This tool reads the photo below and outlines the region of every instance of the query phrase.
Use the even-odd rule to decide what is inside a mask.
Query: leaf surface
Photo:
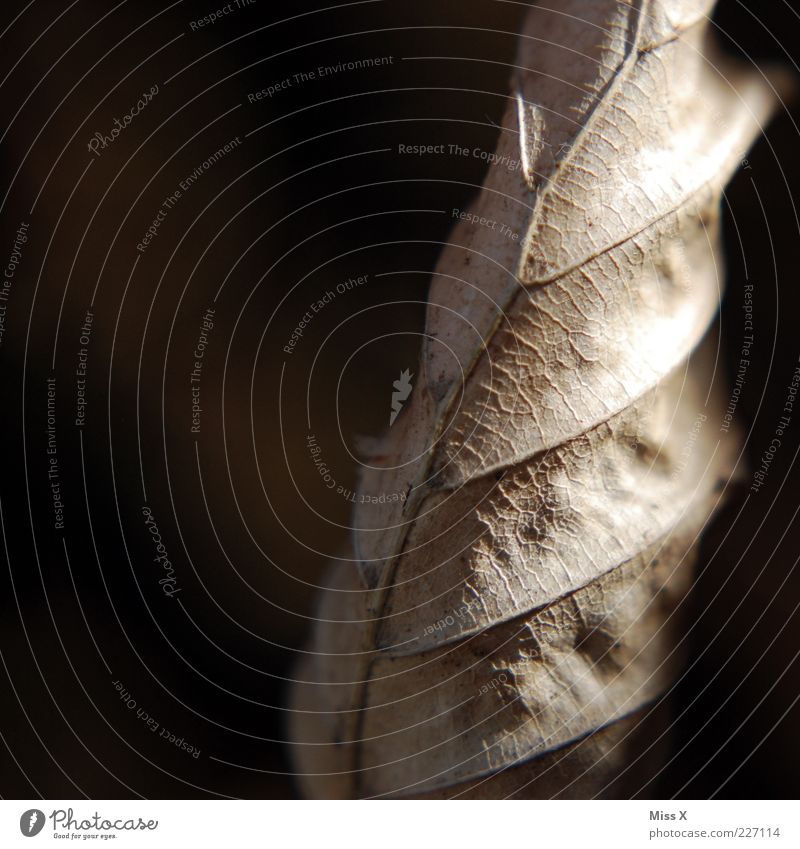
[[[365,496],[407,491],[407,500],[360,504],[354,513],[353,548],[358,567],[342,561],[320,608],[317,630],[294,693],[294,750],[310,796],[423,795],[478,788],[486,777],[529,769],[536,794],[564,792],[579,779],[571,768],[555,768],[561,748],[568,763],[586,764],[586,750],[605,757],[628,737],[632,719],[669,686],[677,659],[675,625],[700,530],[716,508],[739,449],[734,438],[718,439],[725,384],[719,379],[713,335],[701,346],[718,306],[724,282],[718,242],[720,194],[774,107],[774,90],[763,75],[741,69],[718,51],[708,33],[709,1],[667,0],[632,2],[553,0],[528,12],[497,154],[522,160],[520,171],[491,168],[467,219],[459,221],[432,277],[418,385],[360,482]],[[542,779],[546,759],[554,769]]]

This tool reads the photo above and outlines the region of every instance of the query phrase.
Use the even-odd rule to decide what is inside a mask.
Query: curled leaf
[[[735,460],[735,438],[717,439],[722,408],[712,340],[700,346],[722,296],[722,272],[718,245],[720,193],[773,108],[774,90],[761,74],[743,70],[720,53],[707,32],[711,1],[643,0],[639,2],[556,0],[531,10],[522,31],[512,92],[497,153],[523,161],[521,173],[492,168],[471,210],[457,225],[432,277],[419,379],[376,459],[362,474],[363,494],[407,492],[406,500],[366,498],[354,514],[353,557],[337,564],[293,698],[293,748],[307,794],[317,796],[433,795],[525,792],[537,795],[601,792],[611,781],[641,712],[670,685],[677,661],[674,614],[691,580],[690,567],[700,530],[716,507]],[[480,226],[481,216],[504,227]]]

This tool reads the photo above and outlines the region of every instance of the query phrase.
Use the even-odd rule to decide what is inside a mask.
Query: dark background
[[[188,23],[220,8],[206,3],[100,2],[4,3],[0,59],[2,205],[0,256],[5,264],[21,221],[30,225],[10,297],[0,358],[2,380],[0,489],[3,541],[0,581],[0,793],[5,797],[281,797],[295,795],[284,739],[284,688],[308,628],[323,567],[345,538],[350,504],[322,486],[304,444],[314,432],[336,481],[353,487],[357,438],[378,434],[386,424],[392,380],[415,360],[429,272],[452,223],[445,210],[466,205],[486,167],[473,157],[397,155],[397,143],[494,147],[523,5],[507,2],[372,1],[345,5],[251,3],[194,33]],[[673,757],[657,793],[690,797],[791,797],[800,794],[800,663],[798,480],[799,412],[759,495],[732,501],[707,538],[688,620],[689,666],[673,695]],[[798,109],[796,100],[778,116],[726,194],[729,279],[721,326],[732,364],[740,341],[743,285],[755,285],[756,345],[737,415],[754,466],[769,443],[799,354],[797,275]],[[800,17],[785,0],[749,4],[722,0],[714,22],[743,61],[780,63],[800,74]],[[202,175],[169,212],[144,254],[135,248],[167,195],[213,152],[238,135],[243,143]],[[47,464],[46,378],[56,377],[56,435],[65,528],[54,528]],[[393,56],[392,63],[297,83],[253,104],[246,95],[319,66],[378,56]],[[202,432],[191,434],[190,373],[202,315],[213,304],[216,318],[201,372]],[[368,282],[325,306],[290,357],[282,349],[309,304],[340,281],[367,274]],[[74,426],[80,329],[90,305],[95,316],[89,350],[86,426]],[[165,597],[141,506],[151,508],[174,566],[178,595]],[[98,158],[86,146],[157,83],[159,94]],[[150,731],[137,708],[196,749],[197,758]],[[126,708],[113,682],[120,682],[137,707]]]

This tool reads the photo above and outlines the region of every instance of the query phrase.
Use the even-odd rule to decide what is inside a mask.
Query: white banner
[[[519,841],[519,847],[571,847],[583,844],[594,849],[639,849],[646,846],[694,846],[733,847],[752,846],[799,847],[798,804],[792,801],[689,801],[683,802],[599,801],[541,801],[479,802],[455,804],[427,801],[304,802],[300,801],[31,801],[0,801],[0,846],[31,846],[47,842],[147,847],[218,847],[311,846],[373,849],[452,846],[458,840],[471,847]]]

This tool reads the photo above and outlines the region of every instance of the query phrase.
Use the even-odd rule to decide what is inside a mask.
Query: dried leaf
[[[716,506],[732,467],[736,439],[718,440],[720,413],[713,340],[697,351],[719,304],[722,284],[718,239],[720,194],[773,107],[774,93],[764,76],[739,68],[717,50],[707,30],[712,3],[704,0],[553,1],[530,11],[521,36],[515,84],[496,154],[523,159],[522,172],[491,169],[468,217],[458,223],[433,275],[419,380],[372,466],[362,475],[361,492],[376,497],[359,506],[354,515],[353,556],[337,564],[293,698],[293,752],[309,796],[604,793],[618,774],[641,712],[670,685],[677,661],[674,614],[687,587],[698,534]],[[374,503],[382,493],[408,496]]]

